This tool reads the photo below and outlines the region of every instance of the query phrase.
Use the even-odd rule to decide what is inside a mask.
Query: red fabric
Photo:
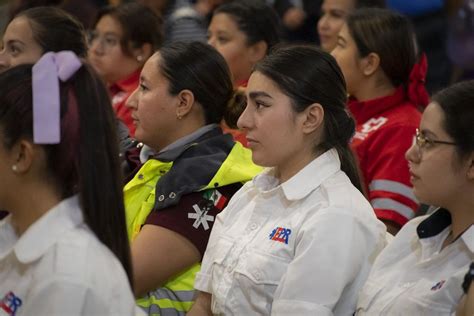
[[[226,123],[223,120],[220,125],[221,128],[224,134],[230,134],[232,135],[234,140],[240,142],[244,147],[248,148],[248,142],[245,133],[239,130],[228,127]]]
[[[366,189],[371,203],[383,199],[392,201],[403,206],[405,210],[403,214],[399,211],[374,207],[376,214],[380,219],[391,220],[401,225],[413,217],[418,207],[418,203],[405,195],[391,191],[376,189],[369,190],[370,184],[377,180],[388,180],[392,185],[404,187],[408,192],[412,192],[407,162],[405,158],[405,153],[412,144],[416,129],[419,125],[421,114],[413,103],[409,101],[403,87],[399,87],[392,95],[364,102],[351,99],[348,105],[356,121],[356,133],[352,141],[351,146],[358,158]]]
[[[429,96],[427,92],[425,87],[425,83],[428,66],[426,54],[423,53],[418,63],[414,65],[410,75],[408,89],[408,99],[413,103],[418,106],[424,108],[428,105],[429,101]]]
[[[139,85],[139,80],[141,69],[138,69],[129,76],[109,86],[109,91],[111,95],[112,101],[112,105],[116,114],[119,119],[123,121],[128,128],[130,132],[130,136],[134,138],[135,128],[131,115],[131,111],[126,105],[127,100],[133,92]]]
[[[232,196],[241,186],[241,184],[233,184],[226,186],[217,188],[218,192],[226,199],[224,205],[220,205],[220,209],[214,206],[205,214],[213,217],[213,219],[206,221],[209,226],[207,230],[202,224],[196,227],[193,226],[196,220],[188,217],[188,214],[197,214],[193,206],[198,206],[202,211],[208,200],[204,196],[204,192],[197,192],[188,194],[182,197],[178,205],[156,211],[152,211],[146,220],[145,224],[149,224],[163,227],[173,231],[187,238],[198,250],[203,257],[216,216],[227,204]]]

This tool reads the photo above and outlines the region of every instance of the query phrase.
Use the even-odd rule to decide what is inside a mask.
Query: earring
[[[181,115],[177,113],[177,115],[176,116],[179,121],[180,119],[181,121],[182,117]]]
[[[12,165],[11,169],[12,169],[13,172],[17,172],[18,170],[18,169],[17,165]]]
[[[136,55],[136,59],[138,62],[142,62],[143,60],[143,56],[139,55],[137,57]]]

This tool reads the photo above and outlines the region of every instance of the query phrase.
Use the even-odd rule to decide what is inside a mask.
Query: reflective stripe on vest
[[[194,287],[194,280],[197,273],[200,269],[201,265],[197,263],[187,270],[170,281],[163,287],[148,293],[146,297],[137,300],[137,305],[139,306],[150,315],[160,315],[165,316],[170,315],[183,315],[188,311],[189,311],[194,301],[195,292]]]

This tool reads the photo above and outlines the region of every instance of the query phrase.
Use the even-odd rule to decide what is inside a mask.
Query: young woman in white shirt
[[[132,279],[129,247],[126,232],[115,121],[106,90],[101,81],[87,65],[83,64],[72,51],[44,54],[35,65],[22,65],[11,68],[0,75],[0,171],[2,178],[0,186],[0,209],[7,209],[11,214],[0,223],[0,315],[133,315],[135,306],[130,284]]]
[[[357,308],[358,315],[452,315],[463,296],[462,285],[466,271],[474,258],[474,137],[473,129],[474,115],[474,80],[456,84],[436,94],[424,112],[415,137],[416,141],[406,153],[415,196],[424,203],[441,207],[432,214],[416,218],[407,223],[376,260],[367,282],[361,291]]]
[[[361,186],[354,158],[348,144],[354,132],[355,123],[345,108],[346,96],[345,83],[341,72],[332,56],[312,46],[291,46],[279,48],[257,65],[250,78],[246,93],[247,105],[238,122],[239,127],[246,131],[254,162],[269,168],[236,193],[225,210],[217,216],[195,287],[201,291],[189,315],[227,314],[244,315],[353,315],[357,293],[365,281],[374,258],[385,244],[385,227],[375,216],[371,207],[360,191]]]

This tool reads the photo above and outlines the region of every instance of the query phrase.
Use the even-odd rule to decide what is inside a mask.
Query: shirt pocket
[[[454,279],[442,280],[435,282],[431,280],[423,279],[419,281],[408,291],[404,295],[407,299],[400,299],[401,303],[406,304],[407,308],[407,313],[415,313],[418,315],[428,315],[432,316],[441,315],[449,315],[454,312],[463,294],[461,286],[461,282],[458,282]]]
[[[213,292],[219,291],[225,284],[223,277],[227,266],[232,266],[232,259],[230,253],[234,245],[233,241],[221,236],[215,245],[210,249],[209,249],[212,254],[212,261],[210,262],[211,268],[212,280],[212,284]]]
[[[255,251],[245,252],[244,256],[240,261],[235,270],[235,279],[243,294],[247,297],[248,303],[252,306],[254,310],[264,313],[269,313],[271,310],[271,305],[273,301],[274,294],[283,277],[287,270],[290,260],[286,259],[267,253]]]

